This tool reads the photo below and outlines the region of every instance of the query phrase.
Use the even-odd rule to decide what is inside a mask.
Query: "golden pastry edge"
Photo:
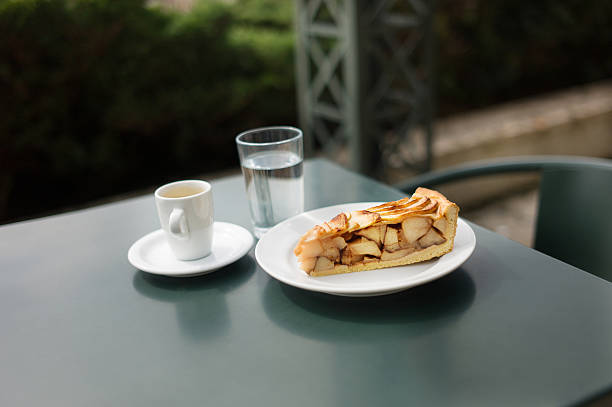
[[[459,211],[459,207],[437,191],[419,187],[411,197],[385,203],[363,210],[340,213],[331,220],[314,226],[301,237],[293,252],[298,257],[301,269],[311,276],[321,276],[385,268],[416,263],[442,256],[453,249]],[[342,236],[352,236],[348,243],[352,245],[357,240],[368,240],[360,235],[356,238],[353,234],[363,233],[363,229],[393,225],[391,229],[397,229],[409,217],[420,219],[406,222],[425,222],[421,219],[431,219],[426,235],[432,230],[444,238],[444,242],[421,248],[419,239],[413,251],[393,260],[380,260],[374,257],[369,257],[367,263],[362,261],[348,265],[341,265],[335,249],[329,247],[330,240]],[[333,263],[333,267],[322,270],[316,270],[314,265],[320,256],[305,258],[308,267],[304,268],[304,256],[300,256],[305,249],[316,247],[315,251],[322,247],[320,242],[325,242],[332,253],[328,258],[329,262],[321,261],[329,267],[329,263]],[[382,244],[378,236],[374,235],[379,247],[380,257],[386,252],[386,256],[393,257],[393,253],[400,254],[411,250],[408,246],[389,252],[385,250],[388,246]],[[346,241],[344,249],[338,249],[338,253],[346,253]],[[439,230],[445,217],[444,231]],[[385,227],[385,235],[389,229]],[[402,231],[396,233],[403,236]],[[339,247],[344,243],[337,243]],[[352,259],[354,255],[347,258]]]

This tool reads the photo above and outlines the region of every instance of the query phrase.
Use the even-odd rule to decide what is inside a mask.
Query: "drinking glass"
[[[254,234],[259,238],[275,225],[281,221],[303,212],[304,206],[303,155],[303,135],[301,130],[293,127],[285,126],[275,126],[252,129],[241,133],[236,137],[237,147],[246,188]]]

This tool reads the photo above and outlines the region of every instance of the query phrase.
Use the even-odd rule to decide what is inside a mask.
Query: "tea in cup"
[[[207,256],[211,253],[213,234],[214,213],[212,189],[211,185],[207,182],[199,180],[186,180],[170,183],[159,187],[155,192],[155,201],[161,226],[165,233],[169,245],[175,257],[180,260],[193,260]]]

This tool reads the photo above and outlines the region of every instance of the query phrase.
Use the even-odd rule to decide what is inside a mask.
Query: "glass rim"
[[[268,126],[264,127],[261,127],[248,130],[242,132],[236,136],[235,140],[238,145],[249,146],[264,146],[279,145],[293,142],[299,138],[303,137],[303,132],[298,128],[291,126]],[[239,139],[244,136],[252,133],[265,131],[267,130],[287,130],[297,132],[294,136],[281,141],[267,142],[247,142]]]

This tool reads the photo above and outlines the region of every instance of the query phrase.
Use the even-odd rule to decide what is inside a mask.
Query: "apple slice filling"
[[[414,252],[431,246],[445,243],[446,239],[443,235],[446,229],[446,220],[442,218],[435,221],[429,218],[416,216],[404,219],[401,223],[376,225],[338,236],[311,241],[304,245],[298,259],[303,269],[318,272],[360,264],[366,264],[374,262],[397,260]]]

